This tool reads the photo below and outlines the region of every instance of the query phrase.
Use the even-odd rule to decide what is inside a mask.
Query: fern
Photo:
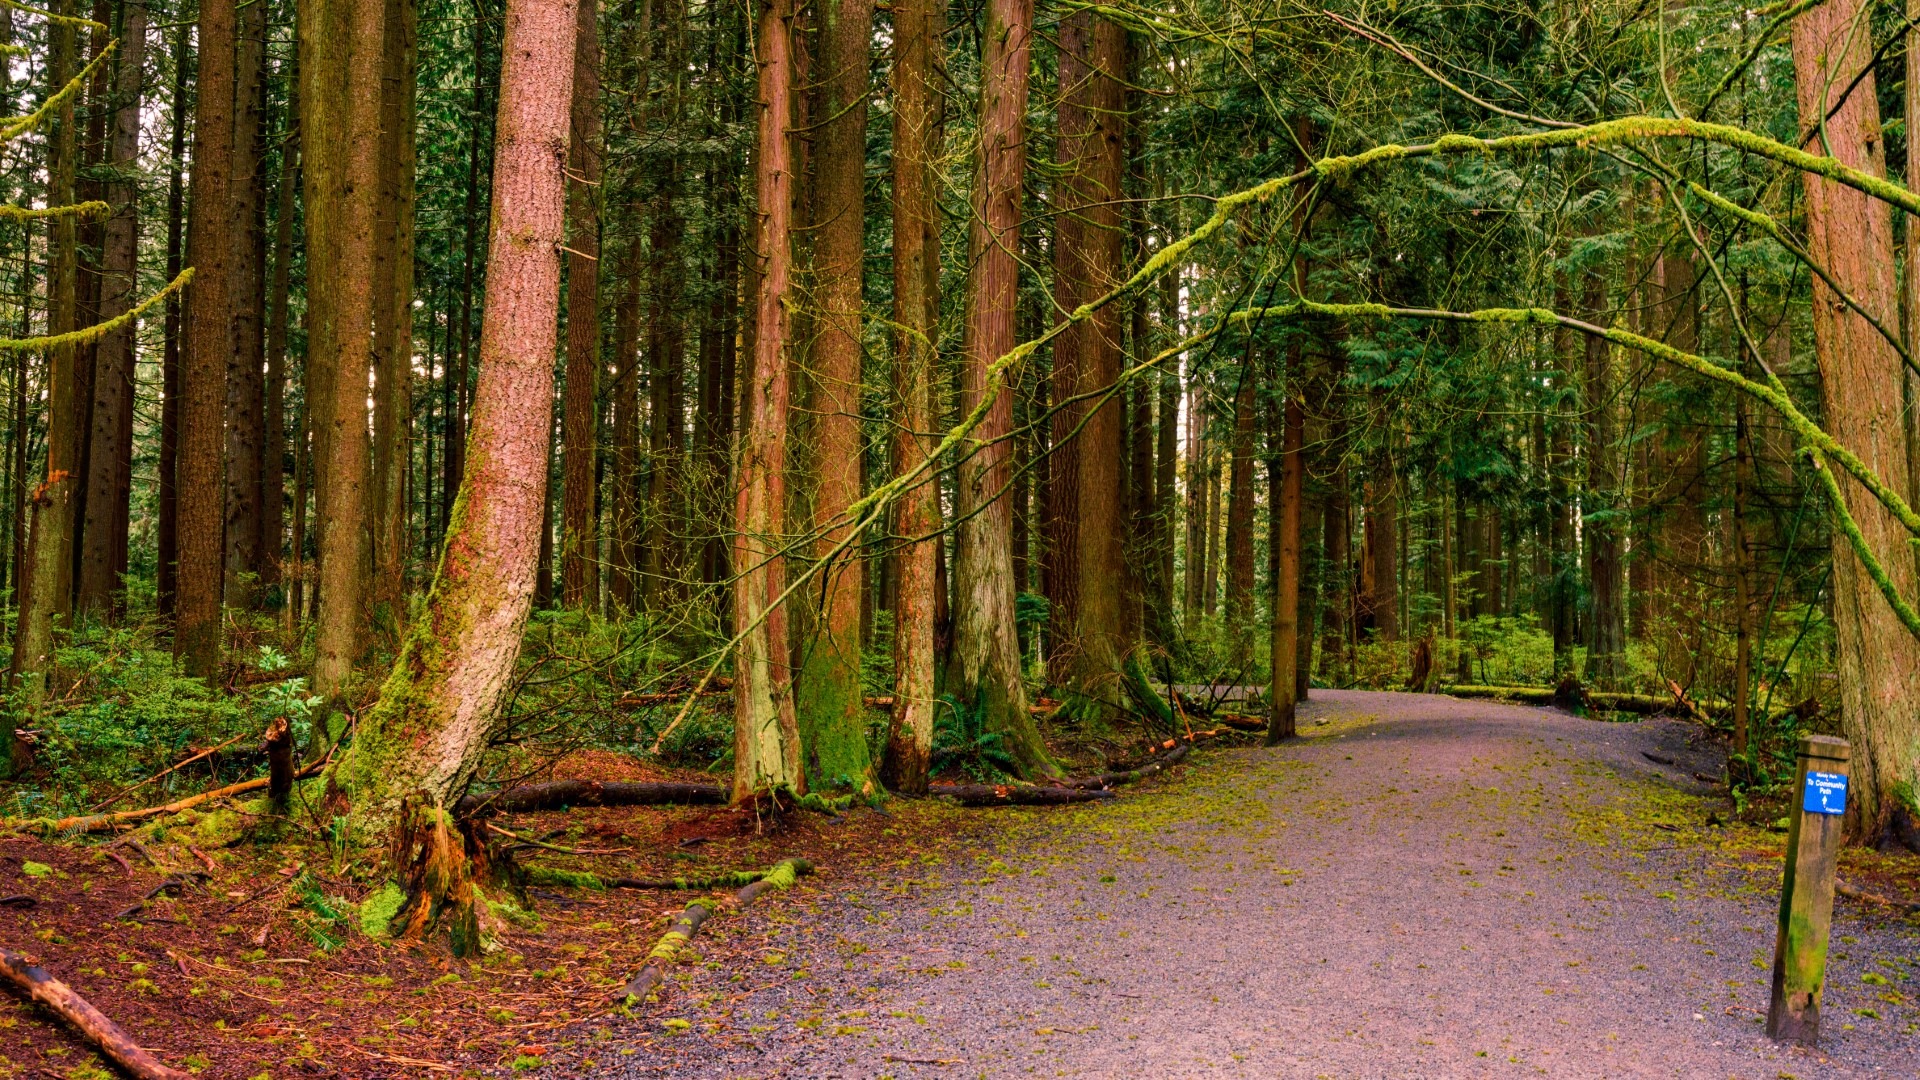
[[[952,695],[943,695],[939,700],[946,708],[937,710],[930,761],[935,771],[956,766],[978,782],[996,782],[1011,778],[1017,770],[1017,764],[1007,749],[1003,734],[985,729],[985,704],[964,702]]]

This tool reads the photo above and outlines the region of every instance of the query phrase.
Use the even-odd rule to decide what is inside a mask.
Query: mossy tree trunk
[[[1022,194],[1026,148],[1025,116],[1030,76],[1033,11],[1031,0],[992,0],[985,13],[980,110],[980,142],[969,243],[971,257],[961,383],[962,409],[984,409],[984,417],[964,449],[958,480],[960,513],[955,592],[956,616],[952,687],[983,714],[986,727],[1003,735],[1007,749],[1025,775],[1046,776],[1058,774],[1029,712],[1015,627],[1015,583],[1012,564],[1012,503],[1003,495],[1011,481],[1012,394],[995,364],[1015,346]]]
[[[819,71],[822,114],[812,202],[815,231],[812,267],[820,308],[812,350],[814,424],[817,482],[814,503],[817,557],[826,558],[852,532],[846,511],[862,494],[865,453],[861,409],[866,143],[873,18],[872,0],[824,0],[820,9]],[[810,788],[872,791],[873,767],[867,744],[861,673],[861,611],[868,578],[857,548],[846,551],[817,578],[818,616],[807,640],[796,695]]]
[[[532,600],[544,510],[565,197],[564,179],[576,9],[572,0],[508,0],[494,168],[493,207],[480,344],[480,376],[473,403],[467,464],[424,615],[410,628],[380,698],[329,775],[363,826],[387,826],[407,797],[421,795],[443,807],[473,775],[508,691]]]

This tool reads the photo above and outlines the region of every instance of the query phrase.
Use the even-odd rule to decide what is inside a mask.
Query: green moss
[[[526,869],[528,885],[538,886],[583,888],[598,891],[606,890],[606,884],[596,875],[589,872],[567,870],[541,866],[531,866]]]
[[[194,836],[206,845],[225,846],[236,841],[245,833],[249,823],[241,813],[230,809],[221,809],[204,813],[193,827]]]
[[[390,924],[406,901],[406,893],[396,882],[388,881],[362,901],[358,910],[358,921],[361,931],[371,938],[382,939],[390,937]]]

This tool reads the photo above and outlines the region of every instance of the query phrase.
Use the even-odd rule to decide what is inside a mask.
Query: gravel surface
[[[1101,806],[1010,814],[1002,848],[918,885],[743,915],[740,926],[780,944],[753,970],[699,970],[663,1002],[583,1032],[539,1076],[807,1077],[1194,1076],[1293,1077],[1737,1077],[1920,1076],[1920,1011],[1904,997],[1920,968],[1920,927],[1843,901],[1835,916],[1823,1051],[1778,1048],[1762,1035],[1779,863],[1750,832],[1735,838],[1703,824],[1713,806],[1690,774],[1718,767],[1681,723],[1606,724],[1539,709],[1421,695],[1317,691],[1301,717],[1307,737],[1277,749],[1208,750],[1175,778]]]

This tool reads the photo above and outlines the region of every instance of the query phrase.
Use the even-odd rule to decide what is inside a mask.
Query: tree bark
[[[939,228],[934,169],[940,153],[940,46],[944,9],[939,0],[894,0],[892,236],[896,375],[894,469],[899,475],[926,464],[934,446],[936,363],[934,344],[939,308]],[[895,696],[882,772],[888,787],[905,794],[923,794],[927,788],[936,701],[935,612],[936,565],[939,555],[939,473],[931,468],[895,502],[894,531],[901,545],[894,555],[897,581],[893,599]]]
[[[1581,494],[1582,532],[1585,541],[1590,598],[1587,681],[1601,690],[1616,690],[1627,677],[1622,535],[1615,518],[1620,512],[1619,454],[1615,445],[1617,405],[1614,400],[1612,344],[1592,335],[1585,335],[1583,353],[1587,481]],[[1591,320],[1601,318],[1605,308],[1607,281],[1597,274],[1588,274],[1582,286],[1582,306]]]
[[[224,441],[222,431],[226,402],[227,359],[233,348],[230,265],[233,251],[227,210],[233,198],[236,13],[234,0],[203,0],[199,23],[199,55],[192,177],[187,234],[187,260],[196,273],[187,295],[178,474],[179,582],[174,651],[191,675],[209,676],[218,672],[222,651]]]
[[[379,137],[374,241],[373,350],[369,361],[374,373],[371,479],[371,607],[381,625],[397,630],[405,615],[404,587],[408,518],[406,479],[409,471],[413,373],[415,146],[415,84],[417,79],[416,0],[384,0],[379,81]]]
[[[1278,469],[1282,481],[1276,486],[1279,499],[1270,509],[1272,558],[1275,565],[1273,607],[1270,639],[1269,720],[1266,737],[1268,746],[1295,736],[1300,642],[1300,593],[1305,460],[1303,451],[1305,418],[1298,367],[1288,371]]]
[[[157,606],[164,616],[176,613],[178,581],[178,474],[184,298],[177,293],[165,300],[163,321],[162,402],[158,464],[156,548],[156,580]],[[176,27],[172,49],[173,77],[171,92],[170,145],[165,270],[169,282],[180,274],[184,249],[185,181],[190,74],[193,63],[191,26],[184,23]]]
[[[1365,524],[1366,542],[1371,560],[1373,587],[1369,596],[1373,618],[1374,639],[1379,642],[1395,642],[1400,640],[1398,570],[1400,561],[1398,520],[1399,514],[1398,483],[1390,450],[1383,449],[1374,476],[1367,486],[1370,497]]]
[[[313,691],[324,699],[336,699],[345,689],[365,640],[369,545],[367,517],[372,494],[367,404],[377,306],[374,284],[382,150],[381,126],[386,0],[335,0],[346,19],[328,29],[345,39],[336,58],[344,91],[336,106],[339,111],[327,130],[340,141],[330,157],[339,174],[332,234],[310,229],[310,248],[333,248],[335,280],[332,335],[315,346],[329,352],[330,384],[323,425],[324,471],[320,477],[320,590]]]
[[[291,318],[291,283],[296,189],[300,181],[300,138],[297,72],[288,71],[287,127],[282,137],[279,175],[277,180],[272,274],[267,299],[266,377],[267,389],[261,539],[264,581],[288,587],[283,554],[287,510],[285,484],[287,465],[287,404],[290,392],[287,357]],[[289,632],[298,618],[297,603],[288,594]],[[290,558],[297,567],[301,558],[296,546]],[[304,491],[296,480],[296,488],[303,497]]]
[[[991,0],[984,14],[979,150],[969,241],[971,259],[961,378],[962,410],[984,417],[964,449],[958,479],[961,522],[958,538],[953,690],[983,713],[986,728],[1002,734],[1008,751],[1024,775],[1058,774],[1028,711],[1015,624],[1011,539],[1011,501],[1001,495],[1010,482],[1012,402],[999,361],[1015,346],[1022,194],[1025,159],[1025,116],[1030,78],[1033,8],[1031,0]]]
[[[264,440],[263,239],[261,228],[264,198],[261,144],[267,14],[265,4],[253,3],[237,6],[232,149],[233,159],[226,216],[231,344],[224,357],[226,394],[225,598],[236,606],[252,607],[258,600],[253,588],[260,568],[262,453]]]
[[[136,327],[130,325],[104,336],[97,348],[85,514],[76,605],[81,612],[99,619],[111,613],[124,571],[129,511]],[[123,12],[122,48],[115,85],[112,135],[106,164],[112,175],[105,193],[114,213],[105,226],[101,289],[101,320],[110,322],[131,308],[136,290],[139,223],[136,175],[147,14],[144,0],[129,0]]]
[[[480,348],[480,379],[473,406],[470,462],[455,504],[445,547],[422,617],[410,628],[377,704],[329,778],[350,798],[362,826],[384,827],[404,799],[420,791],[444,806],[473,775],[509,689],[530,607],[545,497],[565,196],[564,172],[577,10],[572,0],[506,0],[491,226]]]
[[[853,533],[847,509],[863,495],[864,445],[861,423],[866,140],[873,26],[873,0],[821,0],[817,70],[822,109],[813,182],[814,244],[812,271],[819,308],[811,352],[817,485],[814,494],[815,557],[824,559]],[[805,649],[795,699],[811,789],[872,791],[873,766],[867,746],[861,675],[862,598],[867,589],[866,561],[851,547],[832,562],[818,578],[818,616]]]
[[[1866,843],[1880,835],[1896,806],[1895,785],[1915,780],[1913,750],[1920,738],[1920,640],[1905,631],[1852,549],[1835,551],[1832,594],[1844,731],[1853,748],[1851,788],[1846,817],[1848,839]],[[1866,463],[1893,491],[1910,491],[1899,394],[1889,392],[1903,377],[1900,357],[1866,319],[1837,301],[1822,281],[1814,282],[1814,325],[1825,429]],[[1875,82],[1869,64],[1871,41],[1857,29],[1867,14],[1860,0],[1839,0],[1798,15],[1791,30],[1802,128],[1816,131],[1809,148],[1876,177],[1884,174]],[[1854,299],[1886,325],[1898,311],[1890,213],[1886,204],[1831,181],[1806,174],[1808,251]],[[1896,589],[1905,597],[1916,596],[1916,571],[1905,528],[1860,487],[1841,481],[1846,506]],[[1835,87],[1852,89],[1845,101],[1834,102]],[[1814,121],[1831,113],[1823,128]]]
[[[1234,400],[1233,426],[1228,467],[1228,498],[1225,544],[1225,618],[1235,649],[1244,655],[1247,650],[1243,632],[1253,619],[1254,595],[1254,451],[1259,362],[1250,343],[1248,353],[1242,358]]]
[[[597,451],[599,332],[600,181],[602,174],[600,53],[597,0],[579,0],[572,94],[568,210],[569,228],[567,270],[568,291],[566,379],[562,403],[563,421],[562,603],[571,608],[596,605],[599,591],[596,516],[595,460]]]
[[[758,275],[752,369],[742,408],[745,426],[736,484],[734,619],[739,642],[735,659],[733,800],[738,803],[777,785],[804,791],[800,741],[793,699],[786,609],[777,602],[785,587],[784,566],[780,557],[786,496],[787,415],[790,393],[787,350],[792,266],[794,58],[792,0],[762,0],[755,37],[759,64],[759,111],[755,157]]]

